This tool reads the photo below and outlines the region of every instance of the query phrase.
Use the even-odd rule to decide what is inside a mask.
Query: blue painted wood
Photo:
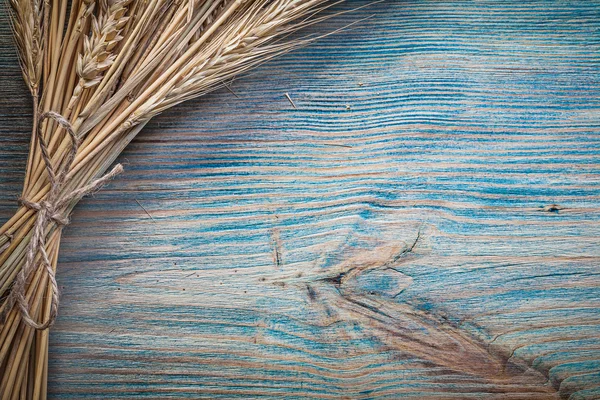
[[[154,119],[120,159],[126,163],[126,174],[78,206],[63,240],[59,267],[62,301],[59,320],[51,335],[50,392],[52,398],[388,398],[600,399],[599,261],[600,211],[600,1],[389,1],[333,20],[315,29],[325,32],[366,16],[372,17],[347,31],[271,63],[232,85],[239,99],[224,90],[178,107]],[[23,177],[30,120],[29,103],[5,22],[0,26],[0,215],[6,220],[14,210]],[[365,3],[353,0],[338,8],[349,9]],[[283,94],[289,93],[298,108],[293,108]]]

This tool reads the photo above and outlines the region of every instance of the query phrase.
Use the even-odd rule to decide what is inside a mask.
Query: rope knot
[[[69,224],[69,218],[59,211],[55,209],[55,206],[51,203],[45,200],[39,203],[30,201],[22,197],[18,199],[18,204],[29,209],[39,212],[44,211],[46,216],[53,222],[58,226],[65,226]]]
[[[123,171],[122,165],[118,164],[107,174],[78,189],[67,191],[68,175],[78,150],[79,142],[71,124],[60,114],[51,111],[40,114],[36,136],[50,184],[50,190],[43,201],[35,202],[23,197],[19,198],[19,204],[37,212],[37,216],[26,251],[25,263],[16,278],[10,293],[6,301],[7,305],[3,311],[2,320],[5,321],[8,314],[14,305],[18,306],[24,323],[35,329],[41,330],[49,328],[56,319],[59,302],[59,296],[55,273],[47,253],[47,236],[51,230],[50,224],[54,223],[59,229],[69,224],[68,212],[71,206],[84,196],[97,190],[107,182]],[[50,314],[45,322],[41,323],[36,322],[30,314],[29,302],[26,296],[27,278],[41,265],[46,271],[51,287],[51,301]],[[65,159],[55,160],[59,167],[55,167],[41,129],[42,123],[46,119],[52,119],[68,132],[71,140],[71,147]]]

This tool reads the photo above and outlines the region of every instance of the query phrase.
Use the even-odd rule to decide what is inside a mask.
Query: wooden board
[[[313,28],[323,33],[365,17],[369,19],[340,34],[271,63],[231,85],[237,97],[224,90],[174,109],[153,120],[121,158],[127,170],[122,177],[79,205],[63,239],[59,270],[62,299],[59,320],[51,334],[50,393],[53,399],[247,398],[600,399],[600,238],[600,2],[591,0],[557,1],[388,1]],[[3,221],[14,211],[24,172],[31,108],[12,47],[4,10],[0,32],[0,215]],[[350,9],[366,3],[352,0],[336,9]]]

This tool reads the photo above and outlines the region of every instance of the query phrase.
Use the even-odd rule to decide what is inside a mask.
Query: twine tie
[[[30,239],[26,249],[26,261],[16,278],[10,293],[7,298],[2,320],[5,321],[8,313],[14,305],[18,306],[23,322],[36,330],[44,330],[53,325],[57,316],[59,301],[59,293],[55,273],[47,253],[46,245],[47,240],[46,233],[50,225],[54,224],[59,229],[69,224],[68,207],[71,203],[97,190],[124,170],[119,163],[107,174],[78,189],[65,192],[68,182],[67,175],[73,164],[79,145],[79,141],[70,122],[58,113],[50,111],[42,113],[39,117],[36,135],[50,183],[50,190],[44,201],[36,202],[23,198],[19,198],[19,204],[38,213],[36,219]],[[31,317],[29,302],[26,297],[27,279],[40,266],[46,270],[51,286],[51,302],[50,313],[46,321],[38,323]],[[71,141],[71,147],[66,159],[56,167],[54,166],[41,130],[42,122],[46,119],[52,119],[69,133]],[[39,254],[39,260],[35,259]]]

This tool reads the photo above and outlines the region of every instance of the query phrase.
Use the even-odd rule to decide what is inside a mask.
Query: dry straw
[[[290,34],[323,19],[319,13],[335,3],[329,0],[49,0],[8,0],[15,39],[24,78],[33,98],[33,120],[32,137],[24,187],[18,211],[0,230],[0,311],[3,317],[0,328],[0,390],[3,399],[45,399],[48,373],[48,328],[54,321],[58,308],[58,297],[55,275],[62,229],[77,201],[84,195],[98,188],[121,171],[121,166],[114,167],[108,175],[104,175],[124,148],[153,116],[185,100],[202,95],[222,86],[224,82],[274,57],[315,39],[311,37],[290,40]]]

